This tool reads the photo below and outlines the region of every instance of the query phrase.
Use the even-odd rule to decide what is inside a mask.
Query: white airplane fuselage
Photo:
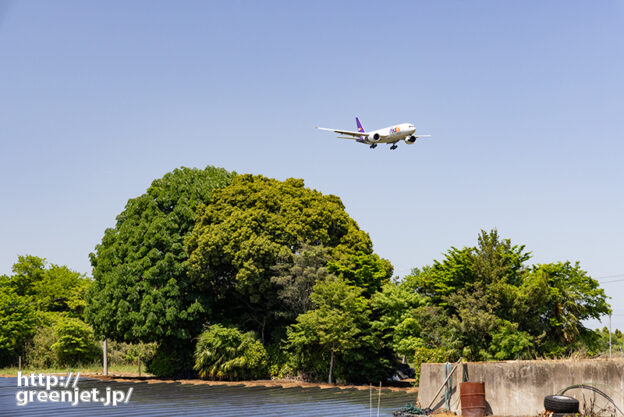
[[[358,117],[356,118],[357,131],[351,130],[344,130],[321,127],[317,127],[317,129],[333,132],[339,134],[338,138],[355,140],[357,142],[368,145],[372,149],[376,148],[379,143],[391,144],[390,150],[396,149],[398,141],[405,141],[405,143],[410,145],[415,143],[418,138],[423,137],[429,137],[432,135],[415,134],[416,129],[414,125],[410,123],[403,123],[394,125],[384,128],[367,132],[364,129]]]
[[[413,135],[416,129],[412,123],[402,123],[388,127],[368,132],[368,136],[361,138],[366,144],[389,143],[395,143],[405,139]]]

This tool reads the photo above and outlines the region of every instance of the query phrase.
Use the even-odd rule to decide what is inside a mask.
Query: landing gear
[[[372,149],[376,148],[377,146],[377,144],[371,144],[370,147]]]
[[[391,150],[395,150],[398,146],[395,144],[390,147]]]

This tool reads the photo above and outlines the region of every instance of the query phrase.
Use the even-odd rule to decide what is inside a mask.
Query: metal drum
[[[460,384],[460,396],[462,416],[467,417],[481,417],[486,415],[485,388],[485,382],[464,382]]]

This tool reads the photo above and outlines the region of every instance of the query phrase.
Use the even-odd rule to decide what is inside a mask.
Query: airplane
[[[371,149],[376,148],[379,143],[384,143],[393,144],[390,148],[392,150],[396,149],[399,141],[403,140],[408,144],[414,144],[419,137],[431,137],[431,135],[415,135],[415,128],[413,124],[409,123],[404,123],[369,132],[365,132],[358,117],[356,117],[357,131],[340,130],[320,127],[316,127],[317,129],[331,131],[345,136],[338,136],[338,138],[347,139],[352,139],[364,144],[369,145]]]

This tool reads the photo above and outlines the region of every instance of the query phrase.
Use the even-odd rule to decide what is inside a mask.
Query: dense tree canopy
[[[83,275],[66,267],[48,263],[44,258],[30,255],[18,256],[18,260],[12,267],[13,275],[0,277],[0,363],[9,363],[16,360],[18,355],[24,355],[29,345],[39,328],[53,325],[59,320],[67,318],[81,323],[82,327],[89,327],[84,323],[80,321],[86,303],[84,299],[85,293],[91,281]],[[73,357],[78,358],[79,354]]]
[[[278,297],[285,307],[284,311],[279,314],[285,318],[294,319],[299,314],[304,313],[313,307],[312,301],[310,296],[316,283],[325,279],[329,275],[327,264],[330,259],[329,250],[322,246],[313,246],[304,243],[301,248],[279,260],[273,268],[274,275],[271,279],[278,287]]]
[[[33,255],[20,256],[10,276],[0,276],[0,364],[12,363],[22,352],[30,363],[44,366],[91,361],[100,353],[96,336],[130,343],[151,342],[148,356],[135,346],[126,351],[131,359],[149,356],[148,371],[163,376],[191,376],[194,369],[202,378],[235,379],[290,376],[348,382],[370,382],[387,378],[401,358],[418,366],[421,361],[488,360],[562,356],[580,348],[594,355],[605,349],[609,333],[587,330],[582,321],[611,313],[605,293],[578,263],[559,262],[530,265],[531,253],[499,236],[497,231],[481,231],[475,247],[452,248],[440,259],[400,280],[392,280],[393,266],[373,252],[371,239],[346,212],[340,198],[306,188],[300,179],[282,181],[254,175],[238,175],[211,166],[203,170],[180,168],[153,182],[144,195],[129,200],[113,228],[108,228],[92,256],[93,280],[64,266],[51,264]],[[622,333],[610,335],[621,345]]]
[[[477,247],[451,248],[442,261],[435,261],[432,267],[417,270],[404,282],[414,290],[429,297],[433,304],[440,306],[447,319],[446,324],[451,330],[444,341],[423,341],[424,347],[449,346],[450,357],[462,355],[470,360],[511,359],[521,357],[561,355],[576,348],[581,344],[592,344],[596,334],[583,326],[582,321],[591,318],[597,318],[610,312],[604,291],[579,265],[568,262],[527,266],[530,255],[522,246],[513,246],[508,239],[500,239],[496,230],[489,232],[481,231]]]
[[[334,259],[354,253],[372,254],[372,244],[370,239],[347,214],[339,198],[306,188],[302,180],[292,179],[281,181],[260,176],[243,175],[235,177],[230,186],[214,192],[211,204],[199,206],[195,228],[187,241],[190,256],[191,276],[205,285],[204,291],[218,296],[220,301],[216,309],[222,316],[220,320],[237,319],[243,328],[257,330],[264,342],[276,326],[276,313],[286,307],[280,300],[280,288],[274,279],[274,267],[285,259],[291,258],[304,244],[327,247],[328,255]]]
[[[207,294],[199,290],[199,283],[188,277],[187,254],[184,248],[184,240],[193,228],[197,204],[208,202],[213,191],[229,184],[234,175],[222,169],[207,166],[204,170],[184,168],[177,169],[154,181],[144,195],[129,200],[123,212],[118,215],[115,227],[106,230],[102,241],[91,255],[95,283],[89,294],[89,305],[86,312],[88,320],[98,333],[110,338],[130,342],[145,342],[169,340],[188,340],[199,332],[210,308]]]
[[[47,312],[65,312],[76,317],[81,317],[86,304],[84,297],[88,287],[92,282],[83,275],[66,267],[53,264],[49,265],[46,259],[31,255],[18,256],[18,260],[12,267],[13,275],[5,277],[7,285],[14,289],[17,295],[27,298],[37,310]]]

